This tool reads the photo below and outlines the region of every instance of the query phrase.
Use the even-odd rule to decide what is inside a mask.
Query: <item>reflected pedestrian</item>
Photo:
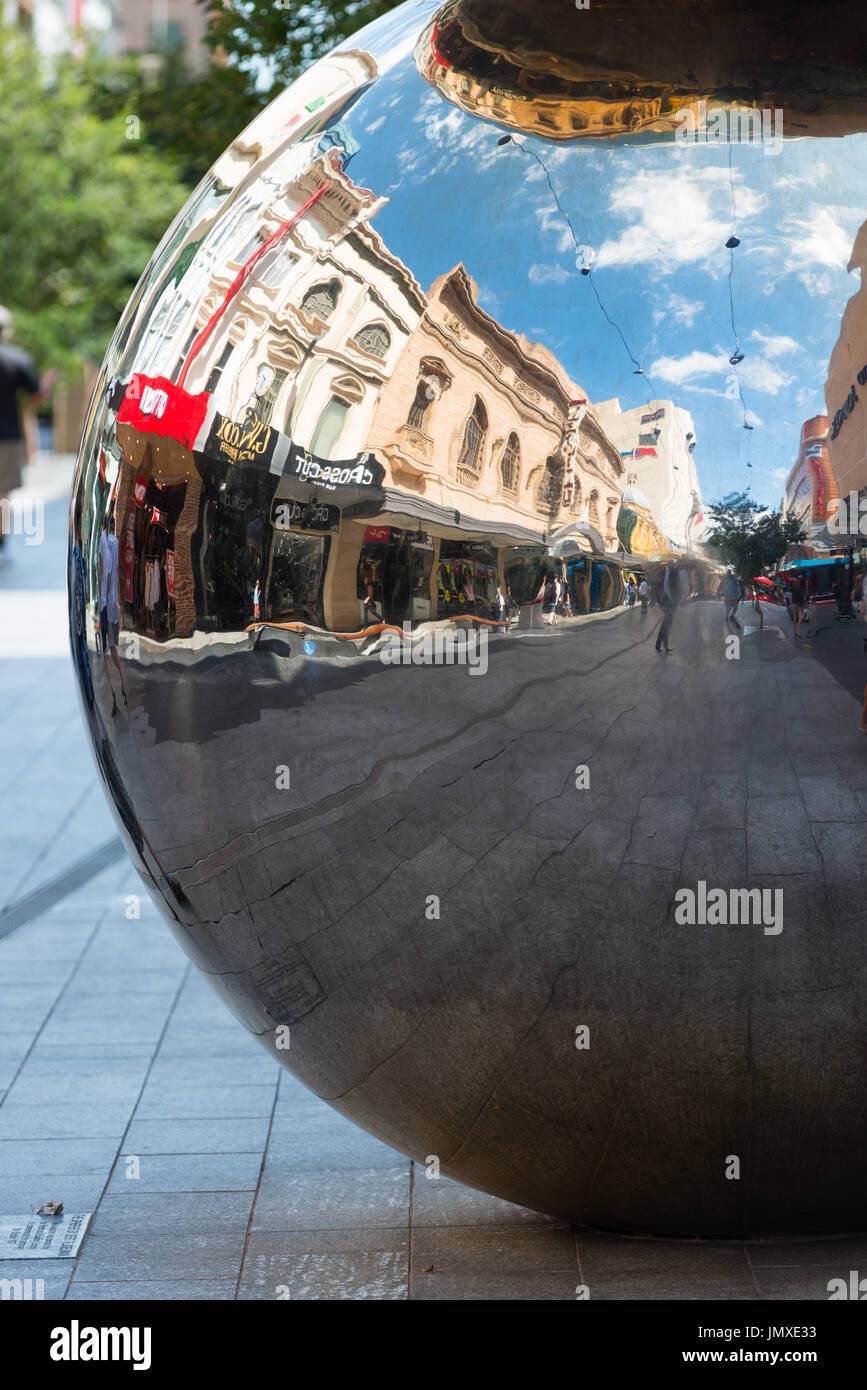
[[[119,675],[124,706],[128,704],[118,649],[120,614],[118,598],[119,576],[119,551],[115,528],[115,520],[113,512],[107,519],[100,539],[98,551],[100,579],[100,636],[104,668],[113,699],[112,716],[117,712],[117,703],[108,666],[109,652]]]
[[[657,652],[664,651],[667,656],[670,652],[669,638],[678,606],[689,592],[690,582],[688,573],[680,569],[678,556],[674,556],[666,567],[660,593],[660,600],[664,615],[660,627],[655,646]]]

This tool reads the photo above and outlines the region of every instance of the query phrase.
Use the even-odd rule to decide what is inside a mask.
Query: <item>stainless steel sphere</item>
[[[860,731],[861,628],[830,595],[832,579],[857,588],[861,541],[854,526],[837,564],[828,501],[854,491],[864,451],[855,371],[867,357],[867,323],[846,264],[863,260],[865,146],[860,9],[830,5],[792,21],[782,5],[421,0],[399,8],[310,68],[235,140],[174,221],[141,279],[109,348],[89,411],[74,485],[69,560],[72,647],[87,728],[129,851],[187,953],[242,1022],[318,1095],[396,1148],[470,1185],[560,1217],[619,1231],[742,1235],[850,1227],[864,1223],[867,747]],[[803,519],[805,538],[756,572],[727,570],[710,539],[709,503],[746,491]],[[811,599],[799,642],[777,570],[794,561]]]

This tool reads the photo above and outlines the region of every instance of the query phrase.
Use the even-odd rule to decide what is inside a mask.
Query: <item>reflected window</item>
[[[208,377],[205,389],[207,393],[213,394],[219,384],[223,371],[231,356],[235,346],[231,341],[227,341],[223,348]]]
[[[333,395],[322,411],[311,442],[310,451],[315,457],[325,459],[337,457],[335,451],[345,427],[351,407],[349,403]]]
[[[539,484],[537,492],[537,504],[540,509],[550,511],[558,509],[562,500],[563,482],[562,470],[557,466],[553,458],[548,456]]]
[[[384,359],[386,355],[391,342],[390,334],[384,325],[375,324],[364,327],[355,337],[359,347],[380,359]]]
[[[481,469],[484,442],[488,426],[487,412],[481,399],[476,395],[472,411],[466,423],[458,462],[459,476],[463,473],[473,476],[477,479]]]
[[[517,493],[520,467],[520,447],[517,435],[513,431],[509,436],[504,449],[501,461],[500,468],[504,491],[513,494]]]
[[[323,321],[327,321],[335,310],[340,291],[340,284],[336,279],[329,282],[315,285],[304,295],[301,306],[303,311],[310,316],[316,316]]]
[[[423,428],[426,413],[431,403],[430,388],[423,379],[418,382],[415,395],[407,420],[407,424],[418,429]]]
[[[274,621],[297,621],[316,624],[322,624],[322,584],[330,543],[328,538],[306,535],[291,531],[279,531],[275,529],[271,547],[271,561],[267,602],[267,617]]]
[[[260,372],[263,376],[257,376],[257,385],[255,409],[256,417],[266,424],[271,424],[274,406],[281,388],[287,377],[287,371],[282,369],[275,370],[266,363],[260,365]],[[264,387],[263,391],[259,390],[260,385]]]
[[[599,511],[599,498],[598,493],[595,489],[590,492],[588,503],[588,519],[590,523],[598,527],[600,518]]]

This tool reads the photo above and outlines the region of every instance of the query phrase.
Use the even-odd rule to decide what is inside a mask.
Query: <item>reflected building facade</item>
[[[848,301],[842,317],[839,337],[831,355],[825,389],[827,409],[825,455],[833,484],[827,495],[848,499],[851,492],[862,495],[867,487],[867,286],[864,281],[867,270],[867,221],[857,232],[848,265],[849,271],[861,271],[861,285]]]
[[[827,520],[830,501],[839,495],[829,456],[829,422],[827,416],[821,415],[805,421],[801,428],[798,457],[787,479],[784,501],[785,513],[796,516],[806,532],[808,541],[810,533],[822,530]]]
[[[596,410],[602,424],[617,445],[630,470],[636,473],[640,487],[648,501],[655,521],[674,550],[695,551],[706,529],[700,488],[694,458],[696,443],[695,427],[690,413],[670,400],[652,400],[645,405],[623,411],[617,398],[597,404]]]

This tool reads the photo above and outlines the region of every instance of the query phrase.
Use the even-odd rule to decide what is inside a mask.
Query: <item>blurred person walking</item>
[[[794,623],[795,636],[799,640],[801,633],[801,624],[807,608],[807,596],[803,581],[797,576],[789,580],[789,590],[790,610]]]
[[[670,653],[669,639],[675,614],[680,603],[687,597],[691,586],[688,572],[680,569],[678,557],[674,556],[666,567],[660,590],[660,601],[664,615],[657,637],[655,647],[658,652],[664,651],[666,655]]]
[[[20,398],[23,394],[34,403],[39,399],[40,385],[35,366],[29,354],[12,343],[12,316],[5,307],[0,306],[0,555],[11,522],[9,496],[22,482],[23,470],[27,462],[27,452],[20,412]]]
[[[725,574],[720,582],[717,595],[723,599],[725,606],[725,621],[737,621],[735,615],[741,599],[741,586],[735,574],[734,567],[729,565]]]
[[[115,529],[115,519],[112,513],[106,520],[98,549],[100,588],[100,639],[105,673],[113,696],[112,716],[117,712],[117,702],[108,666],[109,652],[119,675],[124,706],[128,703],[118,649],[120,611],[118,599],[119,587],[119,549]]]

